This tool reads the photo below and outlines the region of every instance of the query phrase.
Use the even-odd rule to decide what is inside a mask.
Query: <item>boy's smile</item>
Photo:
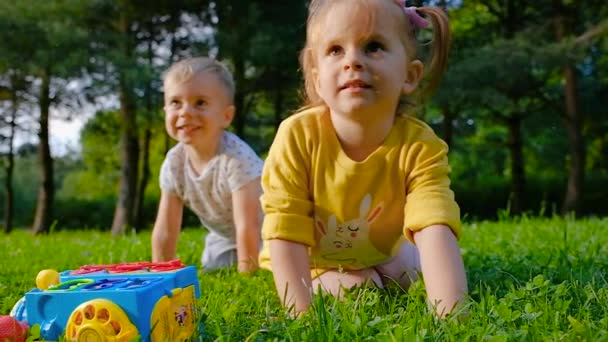
[[[178,133],[184,135],[190,135],[201,127],[198,126],[189,124],[185,124],[177,127]]]

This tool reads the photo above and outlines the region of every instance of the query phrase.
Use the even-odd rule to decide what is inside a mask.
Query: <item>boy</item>
[[[260,178],[263,162],[248,145],[234,134],[226,131],[232,120],[235,112],[233,101],[235,88],[232,76],[225,66],[210,58],[200,57],[182,60],[169,68],[164,79],[165,127],[169,135],[179,142],[167,154],[161,168],[160,177],[161,195],[158,212],[152,235],[152,257],[154,261],[164,261],[174,259],[181,225],[184,205],[190,208],[209,231],[202,256],[202,263],[206,272],[223,267],[229,267],[237,263],[239,272],[248,273],[257,270],[260,242],[261,210],[259,199],[261,193]]]

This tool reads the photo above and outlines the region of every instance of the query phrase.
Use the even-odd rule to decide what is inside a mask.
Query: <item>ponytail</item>
[[[426,82],[420,86],[419,99],[424,100],[431,96],[437,88],[447,67],[448,56],[451,43],[451,35],[448,18],[443,9],[436,7],[420,7],[416,9],[431,21],[433,30],[433,38],[431,44],[430,54],[425,73]]]

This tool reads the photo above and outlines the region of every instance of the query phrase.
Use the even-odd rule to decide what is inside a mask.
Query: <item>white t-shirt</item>
[[[183,143],[179,143],[169,150],[161,167],[160,176],[160,186],[163,191],[176,194],[199,218],[202,224],[212,232],[235,242],[235,226],[233,216],[232,193],[251,181],[260,177],[262,171],[263,163],[250,146],[233,133],[225,131],[223,135],[218,154],[207,163],[198,176],[189,162]]]

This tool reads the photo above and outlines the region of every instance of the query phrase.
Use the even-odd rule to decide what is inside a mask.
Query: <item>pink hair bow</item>
[[[429,26],[429,21],[425,19],[417,12],[417,8],[414,6],[406,6],[406,0],[396,0],[394,1],[402,7],[412,26],[417,29],[421,29],[425,28]]]

